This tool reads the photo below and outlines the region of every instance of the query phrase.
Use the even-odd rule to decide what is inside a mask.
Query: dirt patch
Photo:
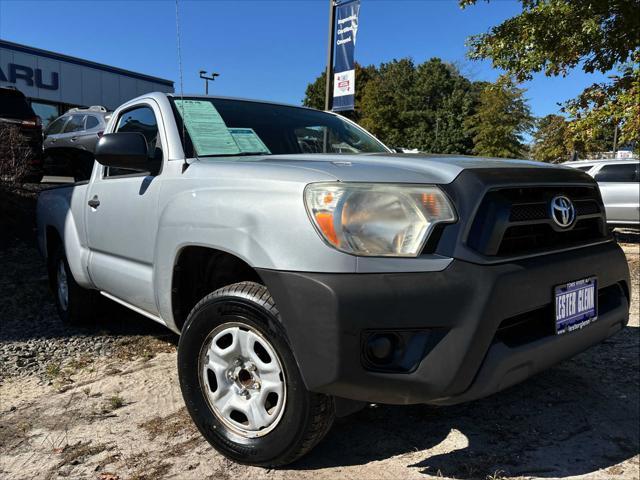
[[[172,438],[178,435],[186,433],[195,433],[197,432],[185,407],[183,407],[176,412],[163,417],[159,416],[155,417],[138,425],[149,434],[148,438],[151,442],[160,436],[164,436],[168,438]]]

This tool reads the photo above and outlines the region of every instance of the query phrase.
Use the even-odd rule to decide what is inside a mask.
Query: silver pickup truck
[[[448,405],[473,400],[507,388],[613,335],[627,324],[630,295],[629,271],[623,253],[608,232],[602,199],[593,178],[577,170],[524,161],[397,154],[348,119],[328,112],[264,102],[154,93],[137,98],[116,109],[97,147],[90,181],[43,191],[38,202],[39,247],[46,258],[57,308],[63,321],[78,322],[92,318],[99,293],[179,333],[178,371],[185,404],[199,430],[216,449],[237,462],[265,466],[285,465],[299,458],[321,440],[335,419],[370,403]]]

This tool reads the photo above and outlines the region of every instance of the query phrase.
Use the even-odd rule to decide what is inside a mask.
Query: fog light
[[[397,342],[394,335],[388,334],[375,334],[370,336],[367,343],[367,355],[372,362],[377,363],[386,363],[391,360]]]
[[[368,330],[361,331],[360,344],[362,366],[367,370],[388,373],[412,373],[422,361],[445,336],[448,330],[440,328],[432,328],[430,329]]]

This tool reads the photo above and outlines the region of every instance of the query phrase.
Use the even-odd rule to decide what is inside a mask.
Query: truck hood
[[[429,183],[442,184],[451,183],[464,169],[488,168],[492,169],[509,168],[559,168],[555,166],[533,161],[475,157],[420,154],[389,154],[362,154],[358,155],[332,154],[307,154],[273,155],[258,157],[241,157],[241,162],[259,163],[263,166],[272,165],[278,170],[283,167],[297,168],[320,173],[324,176],[328,175],[339,181],[415,183]],[[217,160],[204,158],[204,162],[209,163]]]

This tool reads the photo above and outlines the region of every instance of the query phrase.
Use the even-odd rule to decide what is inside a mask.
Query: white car
[[[627,160],[576,161],[564,163],[563,165],[584,171],[593,177],[598,183],[605,206],[608,224],[623,226],[640,226],[640,161],[632,159]]]

